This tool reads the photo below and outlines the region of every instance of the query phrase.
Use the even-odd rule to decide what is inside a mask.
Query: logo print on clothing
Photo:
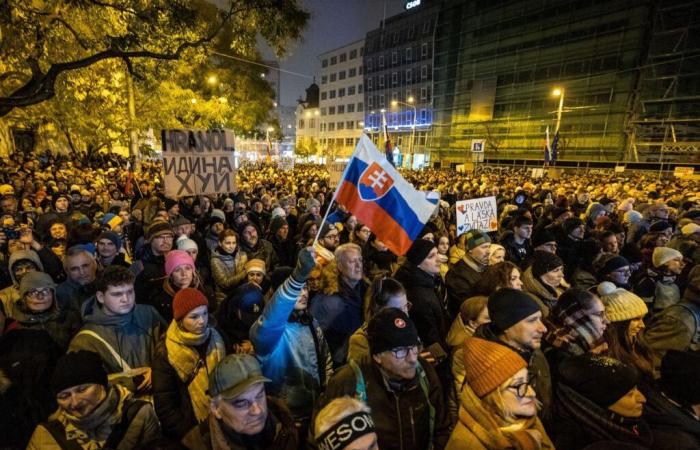
[[[383,197],[394,185],[394,181],[387,172],[376,162],[374,162],[366,168],[360,177],[359,182],[359,196],[364,201],[374,201]]]
[[[404,320],[400,318],[396,318],[394,321],[395,326],[398,328],[402,329],[406,327],[406,324]]]

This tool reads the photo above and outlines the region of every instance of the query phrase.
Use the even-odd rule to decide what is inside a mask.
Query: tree
[[[137,62],[146,61],[141,68],[148,67],[148,61],[178,61],[184,57],[197,59],[211,50],[216,37],[225,36],[226,42],[220,41],[230,51],[243,56],[254,55],[257,34],[261,34],[277,53],[282,53],[288,39],[298,39],[309,15],[297,5],[297,0],[232,0],[225,11],[220,11],[210,2],[203,0],[51,0],[42,1],[6,0],[0,4],[0,30],[3,44],[0,48],[0,118],[17,108],[35,105],[54,98],[68,74],[107,62],[114,63],[121,61],[130,74],[139,79],[147,78],[136,70]]]

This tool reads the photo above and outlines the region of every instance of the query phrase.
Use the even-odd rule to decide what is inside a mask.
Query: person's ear
[[[380,367],[382,365],[381,363],[381,359],[380,354],[374,354],[373,353],[372,358],[376,364],[377,363]]]
[[[211,399],[210,404],[210,409],[211,413],[216,419],[221,420],[222,416],[218,403]]]
[[[99,291],[97,291],[95,295],[98,302],[102,305],[104,304],[105,296],[103,292]]]

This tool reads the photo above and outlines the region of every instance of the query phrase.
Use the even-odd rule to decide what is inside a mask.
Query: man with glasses
[[[136,277],[135,285],[136,297],[138,303],[145,303],[162,285],[162,281],[165,276],[165,255],[173,248],[174,234],[169,223],[161,220],[156,220],[147,229],[144,237],[147,244],[144,248],[141,258],[137,260],[131,265],[130,269]]]
[[[340,238],[340,234],[335,224],[325,222],[321,228],[321,230],[318,236],[318,240],[314,246],[316,254],[316,264],[317,264],[323,267],[327,265],[335,259],[334,254],[335,249],[339,246]]]
[[[226,356],[210,373],[208,393],[211,399],[210,405],[211,413],[208,420],[201,423],[197,434],[187,436],[184,442],[188,448],[251,449],[297,450],[298,438],[290,413],[282,403],[266,395],[265,383],[271,381],[262,375],[259,363],[253,356],[240,354]]]
[[[432,366],[419,358],[421,347],[416,328],[410,318],[401,310],[394,308],[383,308],[370,320],[367,330],[370,353],[356,362],[352,361],[337,372],[331,380],[318,406],[319,410],[336,398],[351,396],[365,402],[371,410],[379,445],[382,450],[408,450],[443,449],[449,437],[449,419],[443,395],[441,382]]]

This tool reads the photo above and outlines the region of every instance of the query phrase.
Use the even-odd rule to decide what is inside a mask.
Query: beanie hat
[[[688,236],[693,234],[696,233],[700,233],[700,225],[697,224],[693,222],[686,225],[682,227],[681,231],[684,236]]]
[[[666,230],[667,229],[672,227],[672,225],[668,222],[664,220],[659,220],[654,222],[654,223],[650,225],[649,230],[651,232],[661,232]]]
[[[610,357],[588,354],[568,358],[560,363],[559,370],[561,382],[589,400],[604,408],[611,406],[637,385],[638,379],[638,374],[635,368]]]
[[[246,262],[244,267],[245,267],[246,274],[252,272],[260,272],[264,274],[266,273],[265,261],[261,259],[254,258]]]
[[[546,229],[542,228],[535,231],[532,236],[532,247],[535,248],[541,245],[546,244],[552,242],[556,242],[556,238],[553,233]]]
[[[510,288],[501,288],[492,293],[488,298],[487,308],[491,322],[500,332],[505,331],[512,326],[533,314],[542,310],[534,299],[529,295],[521,290]]]
[[[605,208],[602,204],[595,202],[589,205],[586,212],[586,217],[591,220],[593,220],[601,213],[605,212]]]
[[[569,234],[577,228],[584,224],[582,220],[581,219],[576,217],[572,217],[567,219],[563,222],[562,227],[567,235]]]
[[[219,209],[213,209],[211,212],[211,218],[217,218],[221,219],[222,223],[226,221],[226,216],[223,210]]]
[[[55,395],[66,389],[83,384],[97,384],[107,388],[108,384],[107,375],[100,357],[95,353],[83,350],[68,353],[58,359],[50,383],[52,392]]]
[[[631,210],[629,211],[625,212],[623,222],[627,224],[635,224],[639,222],[643,219],[643,215],[639,212],[635,210]]]
[[[561,258],[556,255],[546,251],[535,251],[533,255],[533,262],[531,267],[532,273],[535,278],[539,278],[543,275],[558,268],[563,266],[564,264]]]
[[[145,236],[145,240],[150,243],[155,237],[166,234],[174,234],[170,226],[167,222],[163,221],[155,221],[150,225],[146,231]]]
[[[192,224],[192,221],[184,215],[180,214],[175,220],[173,223],[173,227],[177,227],[183,225],[187,225]]]
[[[177,249],[179,250],[172,250],[167,253],[165,257],[165,274],[169,277],[173,272],[176,268],[182,265],[190,265],[194,270],[195,264],[193,258],[186,251]]]
[[[68,200],[70,206],[71,200],[70,196],[65,193],[57,193],[57,194],[53,196],[51,203],[53,209],[56,210],[56,203],[58,199],[63,198],[67,200]]]
[[[271,218],[273,219],[277,217],[285,218],[286,217],[286,213],[284,209],[283,208],[278,206],[273,209],[271,213]]]
[[[177,200],[176,200],[169,198],[165,198],[164,201],[164,205],[166,210],[170,210],[173,207],[178,204]]]
[[[396,308],[383,308],[369,320],[367,330],[367,337],[371,355],[380,353],[400,347],[409,347],[419,345],[419,339],[417,330],[412,320],[402,311]]]
[[[603,282],[598,285],[597,290],[601,300],[604,303],[606,314],[610,322],[619,322],[643,317],[649,312],[646,304],[640,297],[633,293],[624,289],[616,287],[612,282]]]
[[[617,255],[612,257],[611,257],[604,262],[603,266],[599,269],[598,274],[599,276],[603,277],[617,270],[630,265],[630,263],[627,259],[622,256]]]
[[[434,247],[435,249],[435,244],[433,241],[426,239],[417,239],[411,246],[406,254],[406,259],[416,266],[421,264],[429,254]]]
[[[475,229],[471,229],[465,233],[466,235],[466,244],[467,250],[471,250],[485,243],[491,243],[490,237],[485,233],[480,230]]]
[[[700,384],[696,382],[689,382],[689,380],[698,380],[700,377],[700,356],[695,352],[688,351],[668,350],[662,360],[660,371],[661,376],[660,380],[663,392],[670,395],[673,400],[687,406],[700,404]]]
[[[177,242],[177,246],[178,250],[182,250],[185,251],[194,249],[198,250],[198,246],[196,242],[193,240],[185,237],[185,238],[181,237]]]
[[[570,209],[566,207],[553,207],[551,211],[551,218],[555,220],[564,214],[570,211]]]
[[[112,230],[123,223],[123,219],[119,216],[115,214],[111,213],[106,213],[101,220],[101,224],[108,227]]]
[[[20,282],[19,290],[22,297],[28,292],[37,289],[50,288],[55,289],[56,285],[51,276],[46,273],[38,271],[32,271],[23,276]]]
[[[173,316],[174,320],[178,321],[185,317],[190,311],[200,306],[209,306],[209,302],[202,292],[194,288],[185,288],[178,291],[175,295],[172,302]]]
[[[279,230],[279,229],[288,224],[284,216],[276,216],[272,218],[272,219],[269,226],[270,234],[270,235],[274,236]]]
[[[122,241],[121,239],[115,232],[111,231],[105,231],[100,234],[96,240],[96,242],[98,242],[104,239],[106,239],[112,242],[118,250],[121,249]]]
[[[504,345],[475,337],[471,337],[465,340],[463,355],[465,367],[465,379],[476,395],[480,398],[495,390],[519,371],[527,367],[525,360],[512,350]]]
[[[654,267],[659,268],[673,259],[678,258],[683,258],[683,255],[677,250],[667,247],[656,247],[653,252],[652,256],[652,260]]]

